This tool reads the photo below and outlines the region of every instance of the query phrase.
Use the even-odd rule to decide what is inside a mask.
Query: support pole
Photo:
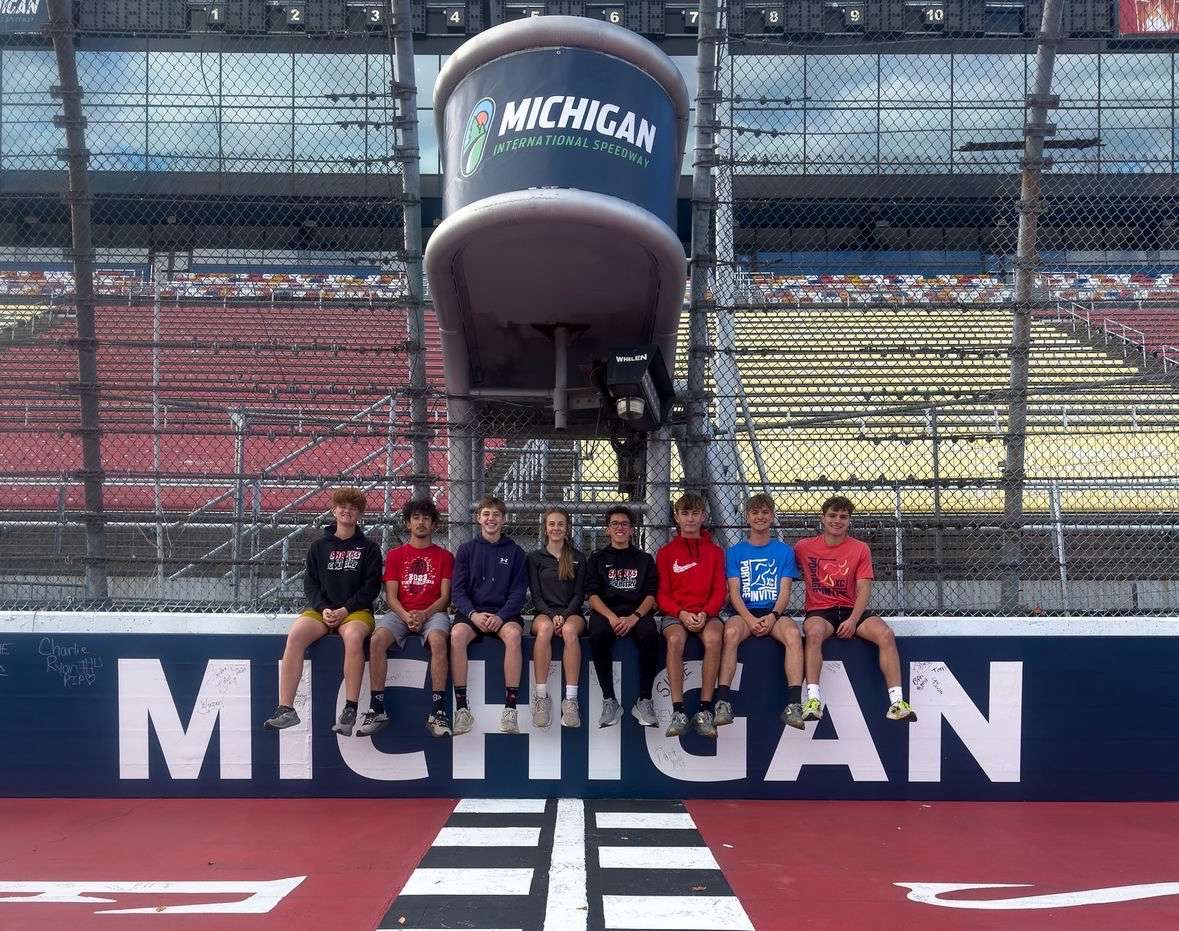
[[[713,220],[716,203],[713,168],[717,161],[715,144],[718,64],[717,57],[720,39],[717,0],[701,0],[698,22],[697,91],[696,111],[697,117],[692,190],[692,228],[690,282],[691,292],[687,388],[688,423],[684,453],[684,481],[689,488],[700,490],[706,485],[706,449],[709,439],[705,385],[710,350],[707,320],[716,307],[713,288],[716,259],[712,239]]]
[[[672,521],[670,504],[671,492],[670,474],[671,470],[671,435],[668,426],[648,435],[646,460],[645,527],[645,544],[648,550],[654,551],[667,542]]]
[[[471,403],[465,399],[450,397],[448,404],[448,474],[449,480],[448,511],[448,548],[453,552],[470,537],[473,475],[473,453],[471,429]]]
[[[401,142],[396,153],[402,170],[403,216],[403,238],[408,296],[407,330],[409,357],[410,436],[412,443],[413,473],[413,497],[420,499],[429,498],[431,487],[429,456],[429,441],[432,435],[428,420],[425,353],[424,298],[422,255],[421,194],[416,82],[410,0],[392,0],[393,19],[390,32],[395,77],[392,89],[398,105],[397,121]]]
[[[85,141],[85,119],[83,115],[74,41],[73,4],[70,0],[48,0],[48,22],[46,29],[51,37],[57,63],[59,84],[50,93],[61,100],[63,115],[54,118],[54,124],[64,129],[67,147],[62,154],[68,166],[68,192],[65,196],[70,208],[79,371],[78,389],[80,413],[81,469],[78,475],[82,481],[85,507],[86,543],[85,593],[88,600],[101,601],[108,597],[106,566],[100,419],[94,280],[94,261],[91,225],[91,196],[88,189],[88,154]]]
[[[244,411],[234,408],[230,413],[230,418],[235,434],[234,459],[235,474],[233,499],[234,521],[231,533],[231,563],[232,599],[235,606],[240,604],[242,542],[245,506],[244,498],[245,494],[245,443],[246,417]]]
[[[554,333],[555,359],[554,388],[553,393],[554,427],[558,430],[565,430],[567,426],[568,398],[567,388],[568,380],[568,361],[567,357],[568,343],[568,329],[564,326],[556,326]]]
[[[1020,194],[1017,251],[1015,262],[1014,315],[1010,352],[1011,366],[1005,465],[1003,472],[1004,506],[1001,563],[1000,608],[1011,617],[1020,613],[1020,583],[1023,564],[1023,495],[1025,479],[1025,452],[1033,287],[1037,259],[1036,236],[1040,209],[1040,184],[1043,166],[1044,139],[1052,131],[1047,122],[1048,109],[1055,104],[1050,97],[1056,48],[1062,19],[1063,0],[1044,0],[1042,24],[1037,46],[1033,92],[1027,102],[1027,118]]]

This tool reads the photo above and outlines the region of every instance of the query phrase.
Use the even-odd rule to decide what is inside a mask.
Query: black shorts
[[[454,620],[454,624],[464,624],[471,628],[476,634],[474,642],[481,642],[485,636],[490,636],[498,638],[498,632],[489,634],[482,631],[471,621],[470,617],[460,612],[456,612]],[[503,624],[515,624],[521,628],[521,632],[524,632],[523,618],[519,616],[503,619]]]
[[[813,609],[805,611],[804,616],[808,618],[813,616],[822,617],[836,629],[851,616],[852,608],[846,607],[834,607],[822,609]],[[879,616],[871,607],[866,607],[856,627],[865,620],[872,617]]]

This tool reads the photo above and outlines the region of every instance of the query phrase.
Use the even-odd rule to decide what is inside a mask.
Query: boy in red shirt
[[[795,547],[797,561],[805,583],[804,633],[807,700],[803,707],[803,720],[820,720],[824,711],[818,682],[823,664],[822,643],[834,634],[843,640],[858,636],[878,646],[880,667],[887,685],[890,704],[887,714],[888,719],[911,723],[917,720],[915,712],[903,697],[900,660],[893,631],[881,617],[868,607],[874,575],[869,548],[863,542],[848,536],[853,505],[847,497],[837,495],[829,498],[822,506],[821,534],[798,542]]]
[[[674,517],[680,534],[659,550],[656,559],[658,578],[657,603],[661,614],[659,625],[667,644],[667,675],[673,702],[673,713],[665,736],[678,737],[687,730],[688,722],[683,699],[683,651],[689,632],[699,637],[704,645],[704,655],[699,709],[692,720],[698,734],[710,737],[717,736],[712,701],[720,667],[724,627],[719,615],[726,598],[725,560],[723,551],[702,528],[706,506],[702,496],[687,492],[674,503]]]
[[[427,500],[409,500],[402,509],[403,521],[409,533],[409,542],[390,550],[386,556],[384,578],[389,613],[379,619],[370,644],[371,706],[357,732],[359,736],[371,736],[385,728],[389,720],[384,707],[388,649],[394,644],[401,649],[411,634],[418,636],[430,653],[432,708],[426,722],[428,731],[435,737],[450,736],[451,728],[444,704],[449,665],[448,659],[451,622],[447,609],[450,599],[454,560],[450,552],[434,543],[432,538],[439,521],[439,515],[434,502]]]

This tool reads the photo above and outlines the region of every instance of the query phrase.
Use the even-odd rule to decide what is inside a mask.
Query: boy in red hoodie
[[[704,646],[700,706],[692,721],[699,735],[716,738],[712,699],[718,678],[723,642],[723,622],[718,618],[726,597],[725,560],[723,551],[702,528],[707,506],[702,496],[687,492],[674,503],[674,517],[680,534],[658,551],[656,561],[658,576],[657,604],[662,614],[659,625],[667,644],[667,675],[673,702],[673,712],[666,736],[678,737],[687,731],[688,722],[683,699],[683,653],[688,634],[699,636]]]

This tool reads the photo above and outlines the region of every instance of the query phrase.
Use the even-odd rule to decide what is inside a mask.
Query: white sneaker
[[[518,723],[518,710],[515,708],[508,708],[506,706],[501,714],[500,727],[500,732],[508,734],[516,734],[520,733]]]
[[[651,727],[656,726],[658,722],[651,699],[638,699],[632,709],[632,715],[638,720],[641,725]]]
[[[550,726],[552,715],[552,702],[550,697],[546,695],[545,697],[534,696],[531,703],[532,719],[533,725],[539,728],[546,728]]]
[[[452,732],[454,736],[465,734],[472,730],[474,723],[473,715],[468,707],[461,707],[456,710]]]
[[[563,727],[575,728],[579,728],[581,724],[578,701],[575,699],[564,699],[561,705],[561,722]]]

